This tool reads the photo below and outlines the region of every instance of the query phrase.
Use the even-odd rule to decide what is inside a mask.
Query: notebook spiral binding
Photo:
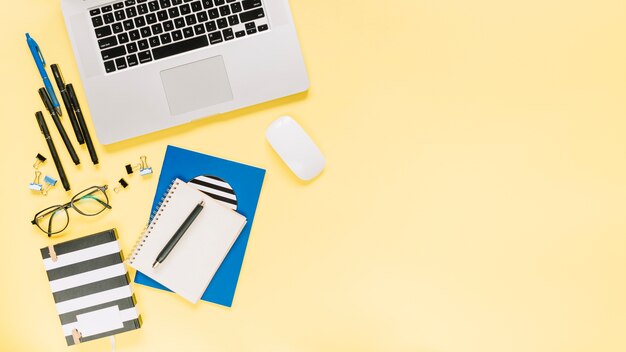
[[[156,208],[156,210],[151,213],[149,221],[147,225],[143,230],[141,235],[135,244],[131,252],[131,255],[129,260],[129,264],[132,265],[137,255],[138,255],[154,227],[159,220],[160,217],[167,206],[171,197],[171,192],[177,188],[181,181],[176,179],[173,179],[162,198],[160,200]]]

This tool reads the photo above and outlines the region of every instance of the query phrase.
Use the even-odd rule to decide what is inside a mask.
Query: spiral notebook
[[[170,186],[146,230],[139,240],[130,257],[129,265],[191,302],[195,303],[200,299],[220,265],[246,224],[246,218],[190,185],[176,178]],[[204,208],[164,262],[155,268],[151,267],[159,253],[197,204],[202,201],[205,203]]]
[[[136,302],[129,283],[129,279],[115,230],[105,231],[40,249],[44,265],[67,344],[72,345],[141,328],[141,319],[135,307]]]

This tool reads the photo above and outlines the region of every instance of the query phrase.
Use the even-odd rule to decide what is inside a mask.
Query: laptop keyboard
[[[103,60],[106,72],[110,73],[158,60],[199,48],[215,45],[268,30],[269,26],[261,0],[125,0],[90,10],[91,18]]]

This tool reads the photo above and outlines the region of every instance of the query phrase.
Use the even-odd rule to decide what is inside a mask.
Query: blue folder
[[[196,177],[204,175],[210,175],[219,177],[231,185],[236,194],[238,205],[236,211],[246,217],[247,223],[218,270],[203,295],[202,300],[230,307],[232,303],[243,261],[261,190],[265,175],[265,170],[172,146],[168,146],[162,168],[152,208],[156,210],[161,198],[166,192],[172,180],[178,178],[187,182]],[[137,270],[134,282],[163,290],[169,290]]]

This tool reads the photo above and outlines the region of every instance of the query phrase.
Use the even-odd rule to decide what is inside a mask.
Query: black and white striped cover
[[[118,241],[116,231],[112,229],[107,231],[54,245],[57,260],[53,261],[48,247],[42,248],[41,253],[67,344],[74,345],[72,331],[76,328],[82,335],[80,343],[141,328],[141,319],[135,307],[136,302],[129,283],[130,282]],[[112,315],[117,322],[115,328],[110,329],[111,324],[103,326],[89,322],[89,329],[84,325],[87,318],[97,319],[104,313],[109,319]]]
[[[233,210],[237,210],[237,206],[238,204],[235,192],[231,186],[224,180],[215,176],[203,175],[205,176],[199,176],[188,182],[190,184],[202,192],[215,199],[227,207]]]

